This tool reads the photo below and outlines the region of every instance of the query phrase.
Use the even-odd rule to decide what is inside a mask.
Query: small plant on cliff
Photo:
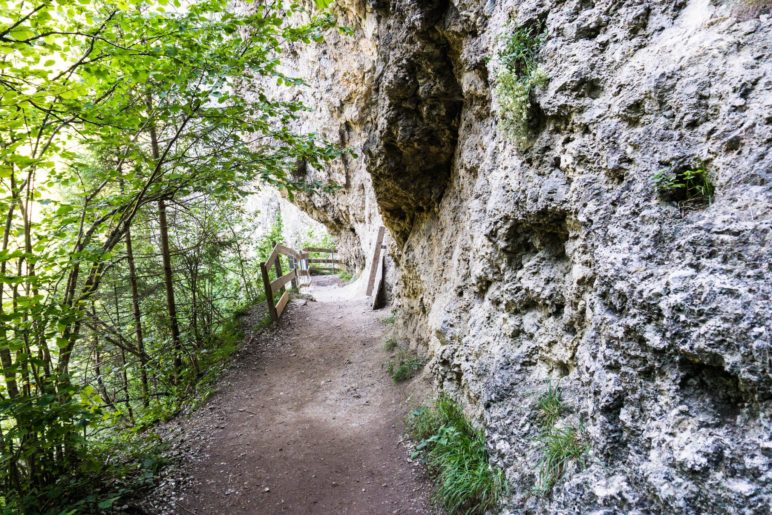
[[[555,484],[562,476],[569,463],[580,460],[589,449],[583,428],[572,426],[558,428],[552,428],[541,436],[540,440],[544,448],[542,457],[539,462],[539,469],[537,479],[536,492],[543,495],[549,493]]]
[[[712,202],[715,190],[708,173],[704,167],[696,167],[682,170],[672,169],[666,169],[660,170],[654,174],[653,179],[658,195],[663,199],[684,205],[695,204],[708,204]]]
[[[398,344],[397,340],[393,338],[388,338],[384,343],[384,350],[388,352],[391,352],[398,348]]]
[[[547,391],[540,397],[536,405],[542,426],[542,430],[539,440],[542,446],[542,455],[538,463],[537,480],[534,490],[538,495],[545,495],[549,493],[557,482],[562,476],[569,463],[582,459],[583,455],[590,449],[587,441],[583,427],[571,425],[557,427],[557,423],[565,409],[559,387],[550,384]]]
[[[394,360],[390,361],[387,368],[387,372],[391,377],[395,383],[406,381],[414,377],[423,367],[424,363],[422,359],[417,356],[414,352],[406,349],[399,349],[398,353]]]
[[[519,143],[524,143],[530,135],[532,116],[531,94],[534,89],[544,85],[548,80],[547,76],[536,64],[537,53],[545,39],[544,33],[533,26],[525,26],[514,29],[497,55],[499,64],[496,76],[495,94],[499,107],[498,111],[502,127]]]
[[[407,425],[413,438],[418,441],[416,448],[416,455],[421,455],[437,478],[435,493],[435,498],[449,514],[482,514],[496,507],[501,497],[506,491],[506,483],[503,471],[494,468],[490,465],[483,431],[475,429],[465,417],[460,407],[447,396],[443,394],[432,407],[423,407],[413,411],[408,417]]]
[[[563,411],[563,406],[560,391],[558,387],[554,387],[550,384],[547,391],[538,399],[537,407],[539,411],[539,415],[543,426],[549,428],[553,427]]]
[[[390,314],[390,315],[383,319],[382,320],[383,323],[387,325],[394,325],[398,319],[399,313],[397,309],[393,309]]]

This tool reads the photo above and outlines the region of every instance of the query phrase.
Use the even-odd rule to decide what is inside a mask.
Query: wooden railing
[[[269,257],[265,262],[260,264],[261,272],[264,285],[269,314],[274,322],[278,321],[289,300],[289,291],[286,285],[290,282],[293,288],[298,288],[298,270],[297,265],[301,260],[301,254],[294,250],[281,244],[275,244],[272,252]],[[282,274],[280,255],[287,256],[290,260],[290,271],[286,274]],[[269,272],[273,266],[276,273],[276,279],[271,282]],[[275,301],[275,296],[283,287],[284,291],[278,301]]]
[[[335,257],[336,249],[332,248],[308,247],[303,249],[303,258],[306,264],[306,268],[309,272],[324,273],[330,273],[334,274],[342,269],[337,266],[343,264],[343,262]],[[328,257],[318,257],[314,258],[310,257],[311,254],[326,254]],[[322,267],[317,265],[330,265],[332,266]]]
[[[289,301],[289,295],[288,282],[294,288],[310,285],[311,272],[322,273],[335,273],[339,270],[337,265],[342,265],[342,261],[335,258],[335,249],[314,247],[304,248],[301,253],[282,244],[275,244],[272,252],[266,261],[260,264],[262,278],[265,291],[269,314],[274,322],[279,320]],[[290,271],[283,275],[280,256],[288,257]],[[311,258],[310,254],[328,254],[327,258]],[[275,269],[276,279],[271,280],[269,271]],[[283,289],[284,291],[278,301],[274,297]],[[302,277],[308,278],[305,284],[298,280]],[[312,266],[320,264],[332,266],[326,267]]]
[[[279,320],[289,301],[289,294],[288,283],[297,288],[309,285],[312,273],[336,273],[341,270],[345,270],[345,266],[342,260],[336,258],[336,248],[308,247],[299,252],[282,244],[274,244],[273,249],[267,260],[260,265],[269,313],[274,322]],[[375,310],[383,304],[383,298],[381,294],[384,271],[385,243],[384,245],[385,228],[380,226],[374,246],[366,292],[367,296],[372,296],[372,306]],[[280,256],[288,257],[290,271],[283,275]],[[275,269],[276,279],[270,280],[270,270]],[[276,294],[283,289],[281,297],[276,301]]]

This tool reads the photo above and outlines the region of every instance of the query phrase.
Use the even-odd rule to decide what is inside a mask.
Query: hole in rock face
[[[596,99],[600,97],[603,91],[602,84],[599,79],[589,79],[582,84],[582,90],[585,96],[590,97],[588,98]]]
[[[542,252],[546,253],[552,260],[566,260],[565,245],[569,235],[566,222],[565,213],[547,213],[543,212],[533,214],[534,224],[515,223],[507,231],[506,243],[503,249],[515,262],[527,256]]]
[[[694,362],[684,359],[678,363],[681,374],[679,385],[680,392],[684,395],[687,405],[695,412],[706,412],[714,417],[719,421],[724,423],[733,422],[739,414],[748,397],[740,388],[738,379],[720,366]]]

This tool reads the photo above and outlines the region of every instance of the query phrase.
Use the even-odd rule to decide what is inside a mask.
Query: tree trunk
[[[105,403],[110,409],[114,410],[115,408],[114,404],[107,390],[102,374],[102,356],[100,352],[99,332],[92,331],[94,354],[95,352],[95,370],[97,386],[97,390]],[[92,301],[91,308],[92,316],[96,317],[96,311],[94,303]]]
[[[136,343],[140,361],[140,375],[143,406],[148,408],[149,404],[149,390],[147,368],[147,357],[145,351],[138,288],[136,268],[133,252],[131,230],[127,229],[125,238],[129,275],[129,279],[132,297],[132,307],[135,329]]]
[[[182,368],[182,350],[178,320],[176,310],[168,231],[166,211],[166,207],[164,199],[158,200],[159,220],[159,234],[161,242],[161,248],[168,313],[170,321],[170,326],[174,356],[173,364],[174,370],[173,383],[178,383]],[[151,146],[153,158],[157,161],[160,159],[160,154],[158,140],[155,126],[151,122],[150,129]],[[148,98],[148,103],[150,107],[150,101]]]
[[[132,407],[130,401],[129,382],[127,370],[127,365],[125,352],[124,348],[120,348],[122,385],[125,397],[125,405],[132,425],[134,425],[135,421]],[[114,284],[114,296],[116,316],[116,326],[120,332],[121,324],[120,299],[118,291],[118,286]]]
[[[174,355],[173,367],[174,365],[174,384],[178,383],[182,368],[182,352],[180,334],[176,308],[168,233],[168,228],[165,201],[162,199],[158,201],[161,248],[167,304]]]

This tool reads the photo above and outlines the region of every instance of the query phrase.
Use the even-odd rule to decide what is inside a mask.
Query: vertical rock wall
[[[504,0],[471,1],[342,0],[335,5],[341,20],[353,29],[353,36],[332,35],[325,45],[303,50],[294,66],[310,81],[306,101],[315,108],[309,127],[357,151],[331,169],[306,173],[335,180],[345,186],[339,194],[305,196],[296,202],[336,234],[352,260],[362,265],[379,225],[384,222],[392,234],[393,282],[401,329],[428,357],[439,386],[454,393],[486,428],[493,462],[505,469],[512,489],[504,511],[536,513],[764,513],[772,500],[771,486],[770,270],[772,210],[770,139],[770,12],[763,2],[720,1]],[[531,145],[521,149],[498,127],[493,94],[496,50],[513,26],[542,25],[547,38],[537,57],[550,82],[531,96],[539,118]],[[549,496],[532,493],[541,450],[535,404],[549,384],[560,384],[568,409],[560,422],[583,426],[591,446],[584,466],[571,465]],[[717,190],[712,204],[687,209],[657,197],[651,177],[659,170],[700,165],[707,169]]]

